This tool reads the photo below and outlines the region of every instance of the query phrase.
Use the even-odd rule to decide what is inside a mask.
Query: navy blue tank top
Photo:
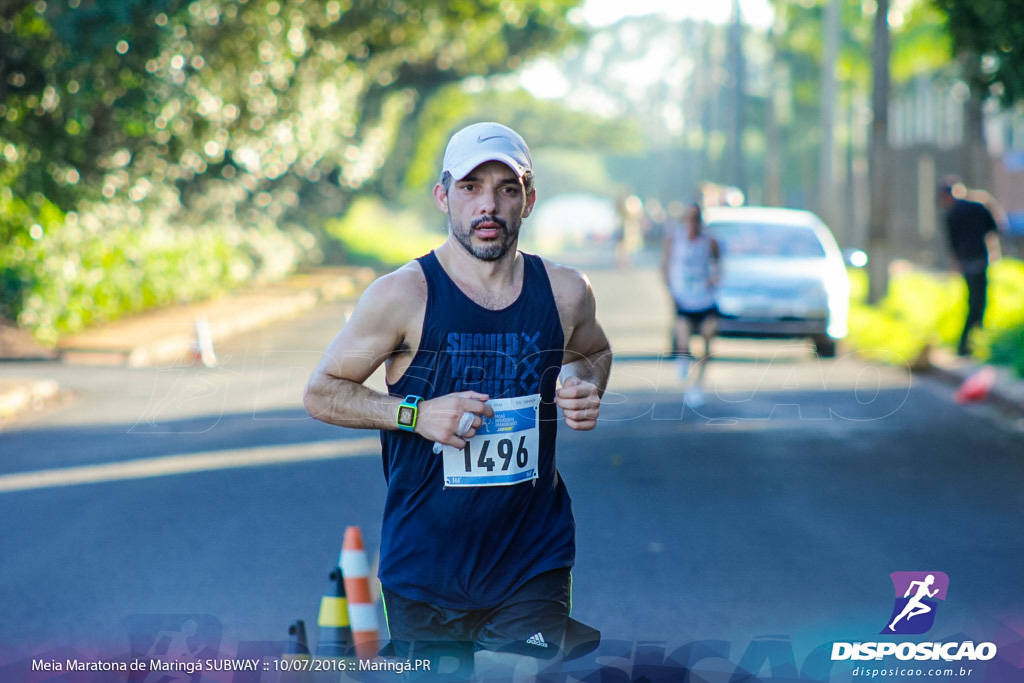
[[[388,389],[394,396],[419,395],[426,399],[471,389],[486,394],[492,399],[540,395],[537,478],[506,486],[478,487],[446,486],[442,456],[432,453],[433,443],[416,434],[394,430],[381,431],[384,475],[388,485],[383,522],[379,575],[382,585],[404,597],[454,609],[475,609],[498,605],[529,579],[545,571],[572,566],[575,555],[575,528],[570,498],[556,468],[555,453],[557,410],[553,401],[564,352],[564,337],[551,286],[542,259],[523,253],[525,271],[521,294],[510,307],[495,311],[480,306],[463,293],[450,278],[432,252],[418,259],[427,281],[428,293],[421,341],[408,371]]]

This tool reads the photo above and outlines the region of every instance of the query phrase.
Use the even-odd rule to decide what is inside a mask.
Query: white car
[[[718,288],[719,333],[723,335],[774,338],[810,338],[820,356],[835,357],[837,342],[847,335],[850,287],[843,256],[832,233],[822,220],[809,211],[766,207],[712,207],[704,211],[705,232],[717,240],[721,251],[721,277]]]

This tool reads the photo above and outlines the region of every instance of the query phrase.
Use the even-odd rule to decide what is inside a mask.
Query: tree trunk
[[[871,199],[868,237],[869,263],[869,302],[876,303],[884,297],[888,289],[888,270],[892,259],[891,218],[891,164],[888,137],[888,110],[890,83],[890,44],[888,18],[889,0],[878,0],[874,28],[872,118],[869,165],[869,174]]]
[[[729,31],[729,50],[730,72],[733,78],[729,108],[730,115],[728,136],[729,142],[727,166],[728,182],[737,187],[746,195],[747,191],[742,145],[743,133],[745,126],[744,115],[745,61],[743,53],[743,27],[739,0],[733,0],[733,22]]]
[[[962,57],[962,61],[964,77],[970,88],[970,95],[964,103],[964,128],[963,135],[964,145],[962,165],[963,182],[969,187],[991,189],[991,165],[985,140],[983,107],[987,89],[981,81],[981,66],[979,56],[973,52],[967,52]]]
[[[765,155],[764,180],[765,206],[783,206],[782,179],[782,145],[779,112],[781,93],[788,92],[788,87],[783,88],[784,69],[780,57],[780,37],[785,30],[782,14],[777,8],[775,21],[770,32],[772,55],[772,81],[773,85],[766,98],[765,121],[766,151]]]
[[[828,0],[824,10],[823,26],[824,44],[824,52],[822,57],[820,122],[822,133],[820,153],[818,195],[817,210],[823,220],[835,230],[842,212],[836,187],[835,158],[835,138],[837,87],[835,72],[839,45],[840,29],[839,0]]]

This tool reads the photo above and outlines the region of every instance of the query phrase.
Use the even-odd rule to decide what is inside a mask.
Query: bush
[[[405,263],[439,246],[446,236],[440,229],[432,230],[426,227],[421,216],[411,210],[394,211],[378,199],[363,197],[354,201],[341,219],[328,221],[327,230],[330,236],[344,243],[346,256],[350,262],[397,266]],[[437,214],[439,224],[443,219],[442,214]]]
[[[918,357],[928,342],[928,338],[906,322],[880,309],[864,305],[853,305],[850,312],[849,325],[850,330],[847,342],[853,346],[861,356],[878,361],[890,361],[895,360],[911,365],[914,359]]]
[[[43,344],[54,345],[61,337],[91,326],[144,310],[212,298],[248,281],[279,279],[293,271],[309,248],[308,235],[297,231],[282,231],[270,224],[250,227],[174,226],[166,218],[169,214],[153,206],[145,214],[139,206],[112,201],[94,205],[82,204],[81,211],[65,214],[51,210],[47,220],[17,233],[0,251],[0,298],[4,303],[3,315],[13,319]],[[0,222],[11,216],[0,213]]]
[[[996,364],[1008,366],[1015,370],[1018,375],[1024,377],[1024,322],[1014,327],[1002,331],[993,335],[990,346],[990,361]]]
[[[862,271],[851,271],[851,303],[849,343],[861,354],[878,359],[894,354],[909,362],[918,357],[926,346],[956,348],[966,313],[966,288],[961,277],[952,273],[939,273],[916,269],[907,265],[896,269],[890,281],[888,295],[876,306],[867,305],[867,275]],[[975,331],[973,338],[979,359],[1014,367],[1024,376],[1024,262],[1013,259],[1003,259],[990,265],[988,299],[984,330]]]

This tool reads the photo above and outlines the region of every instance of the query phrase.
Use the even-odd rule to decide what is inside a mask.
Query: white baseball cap
[[[501,161],[510,167],[521,177],[527,172],[532,170],[532,162],[527,144],[519,134],[506,126],[493,122],[484,122],[470,125],[456,132],[449,141],[445,152],[442,170],[450,173],[454,180],[460,180],[481,164],[488,161]]]

